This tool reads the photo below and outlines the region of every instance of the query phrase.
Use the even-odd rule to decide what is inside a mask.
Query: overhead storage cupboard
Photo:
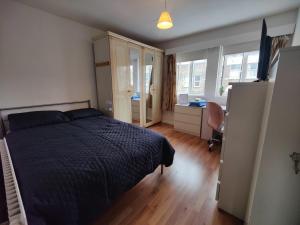
[[[98,105],[99,109],[107,115],[119,120],[130,123],[135,123],[145,127],[150,126],[161,121],[162,70],[163,56],[163,51],[159,49],[133,40],[111,32],[107,32],[105,36],[94,41],[94,50],[96,77]]]

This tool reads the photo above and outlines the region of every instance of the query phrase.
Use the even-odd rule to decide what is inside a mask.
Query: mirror
[[[145,84],[144,86],[145,90],[146,108],[146,116],[145,121],[146,119],[146,125],[152,122],[152,116],[153,92],[154,91],[153,84],[153,68],[154,58],[154,54],[149,52],[145,52],[145,58],[144,56],[145,64],[145,76],[144,80]]]
[[[131,98],[132,118],[132,123],[138,125],[142,124],[141,123],[140,110],[141,101],[140,78],[140,60],[141,56],[140,49],[138,48],[131,47],[129,48],[130,60],[130,84],[133,90]]]

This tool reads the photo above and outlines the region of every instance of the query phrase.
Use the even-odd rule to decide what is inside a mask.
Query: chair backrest
[[[224,119],[224,113],[222,107],[216,103],[212,102],[208,102],[206,108],[207,106],[208,114],[208,126],[209,126],[215,130],[218,131],[220,131],[221,124],[223,123]]]

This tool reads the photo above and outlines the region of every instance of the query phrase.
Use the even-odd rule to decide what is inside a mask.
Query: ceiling
[[[104,30],[110,30],[140,40],[152,43],[156,43],[173,39],[195,33],[213,29],[228,25],[243,22],[260,17],[274,14],[292,9],[300,6],[300,0],[167,0],[167,7],[171,14],[175,26],[169,30],[158,30],[156,27],[156,21],[164,7],[164,0],[17,0],[26,4],[49,12],[64,17]]]

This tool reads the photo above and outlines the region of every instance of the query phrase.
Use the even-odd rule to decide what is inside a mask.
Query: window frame
[[[188,90],[186,94],[187,94],[190,96],[203,96],[205,95],[205,91],[207,70],[207,63],[208,59],[206,58],[202,58],[200,59],[185,61],[180,62],[176,63],[176,72],[177,70],[176,82],[178,85],[178,81],[180,70],[180,64],[189,64],[189,72],[188,70],[189,76],[189,84],[187,88]],[[192,89],[195,88],[200,88],[201,86],[201,74],[195,75],[194,74],[194,63],[198,61],[205,61],[205,66],[204,83],[204,87],[202,91],[199,94],[193,93]],[[183,93],[179,93],[177,87],[176,94],[177,96]],[[199,81],[195,81],[195,77],[199,77]],[[195,85],[196,82],[200,83],[199,84],[199,86]]]
[[[248,73],[248,59],[249,55],[254,54],[252,53],[257,53],[259,57],[259,50],[255,50],[251,51],[248,51],[232,53],[224,54],[222,55],[221,60],[220,58],[222,64],[219,75],[218,75],[216,80],[215,97],[223,98],[227,98],[228,94],[229,93],[224,91],[224,95],[220,95],[220,89],[222,85],[223,81],[223,77],[225,66],[225,57],[228,56],[233,55],[242,54],[242,58],[240,74],[239,78],[237,83],[246,82],[251,82],[257,79],[255,78],[247,78]],[[258,61],[257,64],[259,63]]]

